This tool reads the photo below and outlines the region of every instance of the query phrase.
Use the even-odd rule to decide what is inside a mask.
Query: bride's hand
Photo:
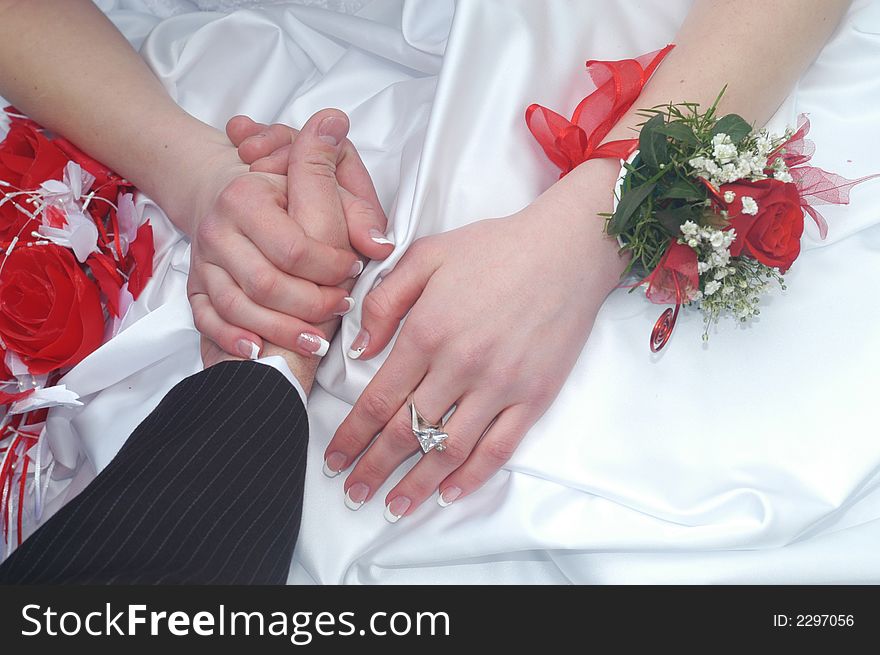
[[[330,336],[317,325],[351,309],[347,291],[339,287],[362,271],[362,261],[347,249],[333,248],[307,228],[308,224],[338,223],[342,214],[362,223],[368,220],[384,226],[384,218],[363,165],[343,157],[348,120],[341,112],[324,109],[307,122],[301,135],[289,150],[287,177],[249,170],[231,147],[206,164],[200,194],[193,209],[191,270],[187,288],[198,330],[230,354],[249,358],[261,349],[263,337],[289,350],[310,356],[321,351]],[[338,192],[334,172],[340,170],[354,193]],[[288,182],[295,189],[288,199]]]
[[[618,167],[611,162],[590,162],[555,185],[526,209],[509,217],[482,221],[455,230],[416,241],[389,275],[364,300],[361,332],[352,344],[351,356],[365,358],[381,352],[396,332],[400,320],[409,313],[390,354],[338,430],[325,452],[327,474],[345,469],[363,452],[345,484],[348,506],[354,509],[369,499],[392,472],[418,449],[407,399],[412,392],[420,414],[436,424],[454,404],[455,411],[444,428],[448,435],[443,452],[429,451],[385,497],[388,520],[409,514],[439,488],[444,505],[476,490],[508,460],[527,431],[550,405],[580,354],[602,301],[618,282],[623,266],[615,244],[601,235],[602,221],[595,214],[611,210],[611,190]]]

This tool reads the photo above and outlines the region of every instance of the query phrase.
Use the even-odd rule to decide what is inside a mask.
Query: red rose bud
[[[804,215],[798,190],[795,184],[782,182],[774,179],[765,179],[752,182],[740,182],[722,185],[721,193],[734,192],[735,198],[727,206],[729,224],[736,232],[736,238],[731,245],[731,256],[749,256],[769,267],[776,267],[784,274],[800,254],[800,241],[804,228]],[[743,197],[751,197],[757,204],[757,212],[754,216],[743,212]]]
[[[697,254],[694,250],[686,245],[678,243],[676,239],[671,239],[668,247],[657,266],[643,281],[648,283],[646,295],[651,302],[659,304],[680,304],[690,301],[699,289],[699,279]]]
[[[32,374],[37,375],[75,365],[101,345],[104,331],[104,318],[97,288],[78,265],[70,250],[54,245],[16,247],[5,261],[0,289],[0,337],[9,349],[16,353],[28,367]]]

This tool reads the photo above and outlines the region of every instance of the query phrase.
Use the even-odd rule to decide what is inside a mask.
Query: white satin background
[[[880,181],[855,189],[850,206],[824,209],[831,230],[823,243],[809,224],[803,254],[787,277],[789,290],[767,299],[759,321],[745,328],[724,322],[703,346],[700,315],[684,311],[671,344],[658,356],[648,352],[647,335],[660,310],[638,293],[614,292],[602,308],[591,337],[562,392],[501,473],[471,497],[444,509],[431,502],[394,526],[383,521],[381,500],[396,477],[356,514],[343,507],[342,476],[331,480],[321,474],[321,455],[333,432],[383,360],[350,361],[343,352],[358,330],[358,310],[347,316],[323,363],[310,401],[311,435],[304,515],[289,581],[329,583],[681,583],[880,582],[880,453],[874,395],[880,381],[876,280],[880,279]],[[236,112],[298,126],[316,109],[336,105],[351,115],[352,138],[375,180],[397,247],[389,261],[370,263],[354,290],[358,302],[415,238],[521,209],[555,180],[557,172],[542,154],[523,123],[524,108],[535,101],[567,114],[588,88],[584,59],[624,59],[670,43],[689,6],[689,0],[608,2],[462,0],[453,7],[446,0],[375,0],[353,16],[293,4],[225,14],[186,12],[165,20],[131,9],[133,0],[110,0],[101,5],[134,42],[170,92],[190,113],[220,128]],[[64,381],[89,401],[83,409],[53,416],[51,445],[57,460],[75,468],[80,447],[98,471],[114,456],[126,436],[175,382],[199,369],[198,342],[185,296],[186,243],[151,202],[141,198],[158,228],[160,254],[155,279],[127,315],[124,330],[72,371]],[[847,18],[771,123],[777,129],[808,111],[818,152],[813,163],[852,178],[880,171],[873,141],[880,113],[880,1],[856,1]]]

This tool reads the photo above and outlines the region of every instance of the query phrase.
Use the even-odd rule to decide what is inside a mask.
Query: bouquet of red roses
[[[138,212],[133,199],[133,186],[62,138],[54,136],[10,107],[5,110],[10,120],[9,131],[0,145],[0,495],[1,533],[8,538],[15,523],[19,544],[22,537],[22,511],[31,469],[40,470],[38,441],[44,427],[48,406],[78,405],[77,395],[58,383],[63,374],[104,343],[108,318],[121,317],[128,305],[139,295],[153,272],[153,230]],[[39,505],[40,488],[32,489]]]

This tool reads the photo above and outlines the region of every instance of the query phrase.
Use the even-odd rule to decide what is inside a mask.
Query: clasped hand
[[[616,283],[622,267],[615,246],[601,236],[601,223],[594,214],[608,210],[615,167],[599,161],[577,176],[593,183],[563,180],[522,211],[508,217],[486,220],[414,242],[391,273],[365,297],[361,315],[362,330],[348,349],[350,358],[372,358],[386,347],[406,317],[391,353],[338,429],[325,452],[325,473],[332,476],[354,465],[344,485],[346,506],[356,510],[371,499],[388,477],[420,447],[412,431],[410,396],[423,417],[437,424],[451,410],[444,449],[426,453],[385,497],[386,517],[393,522],[413,511],[437,490],[443,507],[481,487],[511,456],[526,433],[553,401],[582,349],[601,303]],[[338,309],[345,292],[331,286],[356,273],[354,259],[314,241],[296,220],[309,212],[316,223],[344,213],[353,247],[369,258],[385,258],[393,247],[372,239],[385,229],[384,217],[359,158],[346,146],[321,154],[319,167],[307,153],[312,120],[298,137],[283,125],[266,127],[238,117],[229,126],[229,136],[250,168],[219,199],[217,207],[238,207],[249,202],[246,191],[262,188],[275,217],[284,209],[282,175],[288,174],[288,216],[276,219],[259,213],[248,222],[225,230],[230,244],[244,241],[243,252],[231,246],[197,277],[192,290],[209,289],[192,303],[203,313],[200,327],[225,348],[241,339],[265,338],[295,348],[294,334],[310,328],[306,322],[326,319]],[[198,231],[194,245],[221,252],[218,221],[210,213],[207,227]],[[298,237],[290,239],[277,234],[282,222]],[[224,282],[228,290],[212,295],[208,275],[217,287]],[[340,178],[337,195],[332,171]],[[335,153],[338,166],[327,165]]]

